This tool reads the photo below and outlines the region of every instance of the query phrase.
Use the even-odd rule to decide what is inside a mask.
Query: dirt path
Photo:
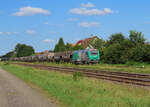
[[[56,105],[51,103],[48,99],[48,98],[43,95],[38,93],[37,91],[31,88],[26,84],[22,81],[17,78],[4,70],[0,68],[0,107],[59,107],[57,106]]]

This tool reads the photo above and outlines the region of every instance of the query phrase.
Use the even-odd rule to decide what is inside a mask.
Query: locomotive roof
[[[82,52],[85,51],[83,52],[92,51],[97,51],[97,49],[87,49],[83,50],[77,50],[73,52]]]

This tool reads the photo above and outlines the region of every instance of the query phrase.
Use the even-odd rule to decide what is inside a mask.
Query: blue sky
[[[65,42],[75,43],[77,40],[82,39],[88,37],[92,34],[96,35],[101,38],[107,40],[111,34],[121,32],[127,37],[129,30],[136,30],[142,32],[150,42],[150,13],[149,15],[150,8],[149,3],[150,5],[150,0],[1,0],[0,7],[0,56],[7,52],[12,51],[17,43],[24,43],[30,45],[34,47],[36,52],[47,50],[52,50],[60,37],[63,37]]]

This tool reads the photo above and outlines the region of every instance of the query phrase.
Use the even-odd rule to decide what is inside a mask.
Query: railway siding
[[[134,85],[143,86],[150,87],[150,75],[148,74],[133,73],[123,72],[107,71],[92,70],[82,69],[77,68],[65,67],[59,67],[51,66],[31,64],[26,64],[16,63],[12,63],[15,64],[21,65],[23,66],[27,66],[34,67],[40,69],[53,70],[61,72],[69,73],[78,72],[82,72],[84,76],[94,78],[108,80],[117,82],[130,84]]]

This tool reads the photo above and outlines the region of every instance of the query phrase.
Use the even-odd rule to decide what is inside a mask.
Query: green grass
[[[92,69],[105,70],[116,71],[125,72],[129,72],[144,73],[150,73],[150,64],[143,63],[139,63],[129,64],[131,63],[125,64],[104,64],[88,65],[74,65],[70,63],[60,63],[62,64],[50,63],[45,62],[43,63],[35,62],[35,64],[41,64],[55,66],[61,66],[70,67],[77,68]],[[144,64],[144,68],[143,66]]]
[[[52,99],[55,99],[61,106],[74,107],[150,107],[150,90],[145,88],[141,88],[133,86],[123,85],[106,81],[93,79],[83,78],[79,81],[74,81],[71,75],[58,72],[52,72],[54,71],[48,72],[43,70],[39,70],[34,68],[29,67],[25,67],[14,65],[7,64],[5,65],[1,63],[0,64],[2,68],[15,75],[29,84],[33,84],[41,88],[45,93],[47,95]]]

